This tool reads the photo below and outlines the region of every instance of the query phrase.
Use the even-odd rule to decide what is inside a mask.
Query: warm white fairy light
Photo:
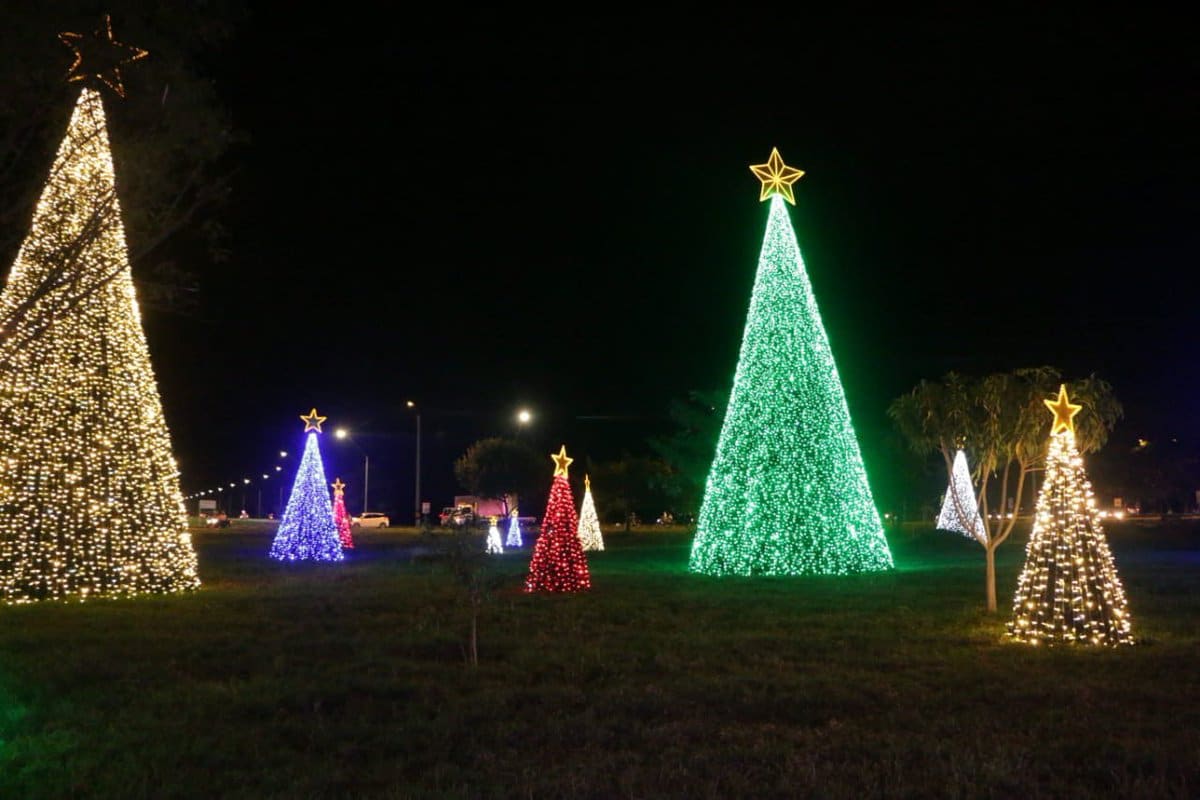
[[[178,475],[137,306],[123,230],[103,107],[99,93],[87,88],[81,94],[0,301],[0,379],[0,599],[13,604],[45,599],[123,596],[198,588],[197,560],[187,530]]]
[[[951,476],[943,505],[935,527],[940,530],[959,532],[975,539],[982,545],[987,546],[987,535],[978,508],[965,453],[960,449],[956,453]]]
[[[1057,414],[1046,460],[1045,478],[1036,502],[1034,526],[1026,550],[1026,558],[1014,599],[1014,617],[1007,627],[1010,637],[1032,644],[1072,643],[1114,646],[1133,643],[1127,602],[1101,525],[1099,512],[1079,454],[1071,420],[1080,407],[1070,403],[1063,388],[1057,405],[1046,404]]]

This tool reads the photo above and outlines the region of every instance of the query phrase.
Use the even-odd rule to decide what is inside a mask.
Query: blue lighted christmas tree
[[[327,418],[318,416],[315,407],[309,415],[300,417],[306,424],[306,443],[292,490],[270,551],[270,557],[281,560],[340,561],[344,559],[342,544],[335,524],[317,437],[321,431],[320,425]]]
[[[785,165],[775,149],[768,162],[751,168],[763,183],[760,199],[772,201],[732,392],[707,483],[689,566],[691,571],[714,575],[781,575],[857,573],[891,568],[892,559],[873,500],[835,363],[784,201],[794,202],[791,185],[804,173]]]

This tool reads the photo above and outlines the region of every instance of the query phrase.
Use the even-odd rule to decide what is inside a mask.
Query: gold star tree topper
[[[585,473],[585,491],[590,491],[590,479],[589,475]]]
[[[565,450],[565,445],[562,445],[558,454],[551,454],[550,457],[555,463],[555,469],[553,477],[563,476],[568,478],[568,468],[574,459],[567,456]]]
[[[792,184],[805,174],[802,170],[787,166],[783,161],[777,149],[773,148],[767,163],[749,166],[752,171],[762,183],[760,194],[760,201],[764,201],[774,194],[781,194],[790,204],[795,205]]]
[[[1042,401],[1055,416],[1051,434],[1053,435],[1062,432],[1068,432],[1074,433],[1074,417],[1082,409],[1082,405],[1070,403],[1065,384],[1061,384],[1057,399],[1046,399]]]
[[[309,415],[300,415],[300,419],[305,422],[305,427],[304,432],[314,431],[321,433],[321,425],[328,417],[319,416],[314,406]]]
[[[339,476],[331,485],[333,489],[336,496],[344,496],[344,488],[345,484],[341,482]]]
[[[136,46],[117,41],[113,37],[110,15],[105,15],[103,23],[93,34],[65,32],[59,34],[60,40],[73,51],[75,58],[68,71],[67,80],[71,82],[85,81],[91,78],[99,79],[121,97],[125,96],[120,69],[121,65],[140,60],[148,55],[148,51]]]

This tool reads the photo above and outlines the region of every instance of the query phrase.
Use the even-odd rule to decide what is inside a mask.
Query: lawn
[[[0,798],[619,797],[1200,797],[1200,523],[1115,525],[1109,536],[1131,605],[1139,646],[1119,650],[1039,649],[1008,643],[1002,634],[1024,542],[1003,545],[998,564],[1002,615],[983,614],[982,549],[955,535],[908,529],[889,534],[899,567],[889,574],[839,579],[712,579],[686,574],[687,533],[607,533],[608,551],[591,556],[594,590],[581,596],[528,596],[519,591],[529,551],[506,554],[492,563],[500,585],[482,613],[478,669],[463,660],[468,613],[454,587],[415,533],[359,533],[360,545],[343,565],[279,565],[265,558],[270,533],[250,528],[195,533],[205,588],[189,596],[0,608]]]

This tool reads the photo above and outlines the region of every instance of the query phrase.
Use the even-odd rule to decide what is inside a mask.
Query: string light
[[[786,209],[781,187],[773,195],[731,396],[707,482],[689,565],[691,571],[714,575],[846,574],[889,569],[893,562],[874,503],[833,356]]]
[[[513,509],[510,513],[510,519],[505,546],[519,548],[523,546],[523,542],[518,513],[518,509]]]
[[[1014,618],[1008,625],[1009,636],[1033,645],[1062,643],[1115,646],[1134,643],[1125,596],[1102,527],[1091,486],[1087,479],[1074,435],[1073,418],[1082,406],[1070,404],[1063,385],[1056,401],[1044,401],[1055,416],[1049,445],[1044,478],[1035,507],[1035,518],[1014,600]]]
[[[590,477],[585,474],[585,494],[583,499],[579,518],[578,534],[583,551],[604,551],[603,537],[590,486]]]
[[[490,554],[502,554],[504,551],[501,542],[501,537],[498,525],[498,518],[492,515],[489,519],[490,522],[487,534],[486,545],[486,552]]]
[[[568,468],[573,459],[567,457],[563,445],[558,455],[550,455],[556,466],[540,535],[535,543],[525,587],[527,592],[571,592],[589,590],[591,585],[587,562],[577,532],[578,521],[574,509],[574,503],[568,479]]]
[[[310,416],[300,416],[306,423],[306,442],[293,487],[269,553],[271,558],[286,560],[340,561],[344,559],[342,544],[336,528],[317,437],[325,417],[318,417],[314,408]]]
[[[343,549],[353,549],[352,529],[350,516],[346,509],[344,499],[344,490],[345,484],[335,477],[335,482],[331,485],[334,491],[333,510],[334,521]]]
[[[0,298],[0,564],[0,599],[13,604],[46,599],[121,596],[191,590],[200,585],[174,458],[142,326],[130,270],[103,107],[98,91],[82,90],[33,217],[31,230],[21,247]]]
[[[936,526],[940,530],[958,532],[973,538],[986,547],[988,537],[977,504],[965,453],[960,448],[956,453],[953,465],[951,478]]]

